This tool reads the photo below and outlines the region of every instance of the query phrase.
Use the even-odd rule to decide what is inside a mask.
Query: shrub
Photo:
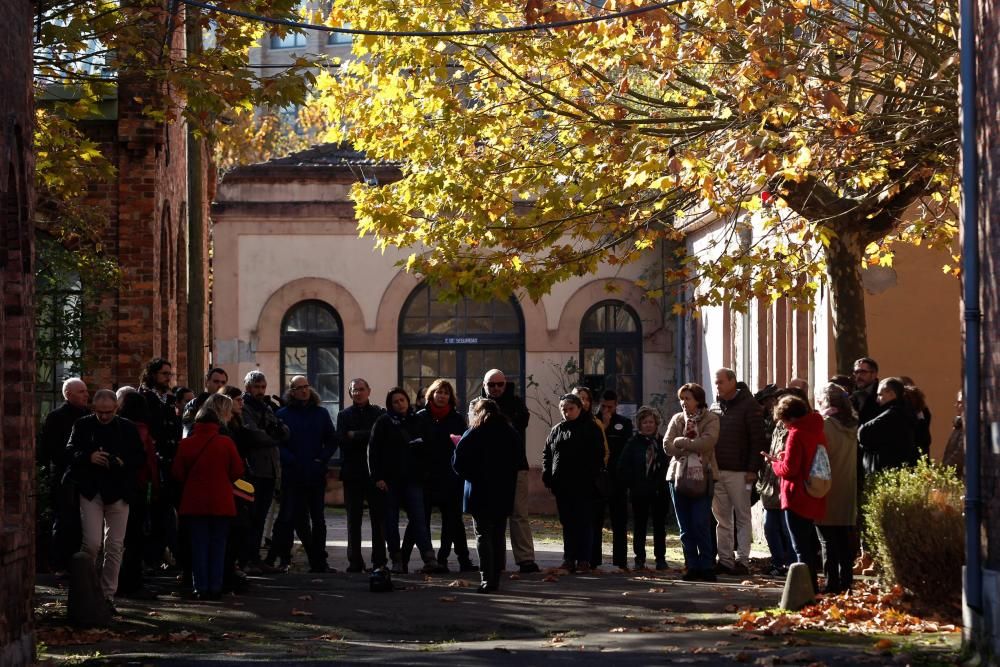
[[[960,602],[964,559],[963,483],[957,476],[954,469],[929,460],[925,457],[914,467],[883,471],[868,481],[864,513],[867,544],[881,567],[880,577],[890,585],[899,585],[913,593],[920,604],[956,604]]]

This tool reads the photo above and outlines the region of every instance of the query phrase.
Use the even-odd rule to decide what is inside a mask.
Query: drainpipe
[[[960,0],[960,50],[962,181],[963,194],[962,203],[963,253],[962,265],[965,335],[964,390],[966,453],[966,496],[964,501],[966,546],[965,597],[967,606],[977,612],[982,613],[982,575],[980,529],[981,434],[980,413],[980,281],[978,219],[978,171],[977,146],[975,16],[973,0]]]

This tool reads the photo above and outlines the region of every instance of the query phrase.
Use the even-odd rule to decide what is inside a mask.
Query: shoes
[[[426,561],[420,573],[427,574],[441,574],[449,572],[447,565],[443,565],[439,562],[435,560]]]
[[[734,568],[730,566],[726,565],[720,562],[716,565],[714,570],[715,574],[727,575],[731,575],[735,574]]]
[[[479,572],[479,567],[469,560],[460,561],[459,568],[460,572]]]
[[[699,572],[700,580],[703,581],[712,583],[717,582],[717,577],[714,571],[709,569],[710,570],[703,570]]]
[[[336,569],[331,567],[325,563],[321,563],[309,568],[309,573],[337,573]]]
[[[477,593],[486,594],[493,592],[499,589],[498,584],[491,584],[485,581],[480,583],[476,590]]]
[[[529,574],[536,573],[540,572],[540,568],[535,561],[526,561],[519,564],[519,570],[521,574]]]
[[[778,578],[782,578],[786,576],[786,570],[780,567],[776,566],[771,566],[765,574],[770,577]]]
[[[589,574],[592,568],[588,561],[577,561],[575,569],[575,573],[580,574]]]
[[[121,615],[115,606],[114,601],[110,598],[106,598],[105,602],[109,613],[112,617],[116,617]]]
[[[664,559],[658,559],[656,562],[655,569],[660,571],[669,569],[669,563]]]
[[[346,570],[347,573],[360,573],[365,571],[365,567],[363,563],[361,564],[350,564]]]
[[[750,574],[749,569],[745,564],[737,562],[732,569],[732,574],[737,575],[745,576]]]
[[[449,573],[450,571],[447,560],[437,560],[437,572],[442,573]]]
[[[633,564],[633,570],[640,570],[645,569],[646,565],[645,559],[635,558]]]
[[[260,564],[259,567],[260,572],[266,574],[287,573],[289,568],[288,563],[283,563],[277,566],[265,562]]]
[[[574,572],[576,568],[574,562],[569,560],[565,560],[560,564],[559,569],[566,570],[570,572]]]
[[[702,573],[696,570],[688,569],[682,574],[681,579],[688,582],[702,580]]]
[[[391,561],[390,572],[393,574],[404,574],[408,572],[408,566],[407,562],[403,561],[398,561],[394,560]]]

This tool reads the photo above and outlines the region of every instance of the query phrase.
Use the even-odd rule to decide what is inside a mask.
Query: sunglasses
[[[504,382],[487,382],[486,385],[489,388],[500,388],[504,387],[506,383]]]

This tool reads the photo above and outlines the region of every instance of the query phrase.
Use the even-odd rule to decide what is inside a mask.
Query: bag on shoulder
[[[709,472],[700,455],[696,453],[690,453],[679,460],[680,468],[675,483],[675,491],[679,494],[691,498],[698,498],[704,496],[708,492],[709,484],[708,476]]]
[[[817,446],[806,482],[806,490],[809,495],[816,498],[822,498],[826,496],[832,485],[832,471],[827,449],[822,443]]]

